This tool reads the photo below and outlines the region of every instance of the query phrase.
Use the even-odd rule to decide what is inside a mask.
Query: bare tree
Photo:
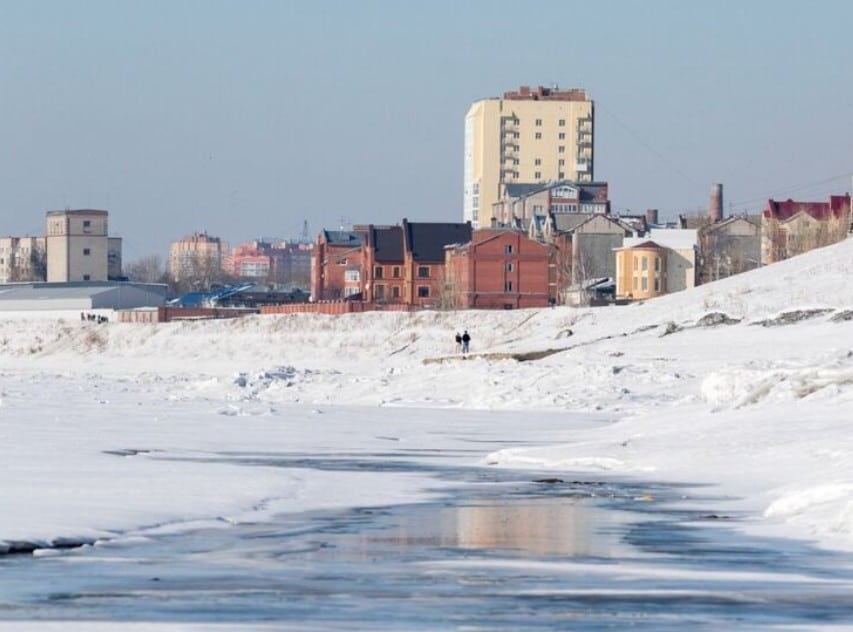
[[[125,272],[129,280],[144,283],[166,283],[168,279],[163,259],[157,254],[148,255],[129,263],[125,267]]]

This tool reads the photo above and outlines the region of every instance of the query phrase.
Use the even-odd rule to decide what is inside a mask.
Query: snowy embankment
[[[338,478],[303,480],[298,472],[258,466],[248,469],[208,457],[225,452],[335,448],[369,451],[386,441],[408,435],[411,447],[449,449],[455,440],[440,435],[443,428],[463,418],[473,432],[493,422],[482,411],[510,411],[500,420],[542,446],[501,450],[482,458],[487,464],[601,472],[708,485],[703,491],[729,499],[723,504],[764,516],[749,527],[780,534],[813,538],[829,546],[853,548],[853,445],[846,441],[853,418],[853,285],[853,240],[760,270],[639,305],[590,309],[561,308],[507,312],[371,313],[338,317],[300,315],[146,325],[93,324],[74,318],[0,318],[1,457],[8,470],[0,484],[0,498],[16,517],[0,526],[0,541],[54,541],[59,536],[100,538],[115,530],[216,516],[225,521],[281,510],[308,509],[323,505],[391,502],[418,494],[419,484],[401,476],[362,481],[335,495]],[[473,357],[463,362],[455,354],[453,333],[464,328],[471,332]],[[596,413],[609,423],[572,425],[576,413]],[[565,414],[565,428],[556,430],[549,411]],[[422,409],[444,409],[442,414],[425,414]]]

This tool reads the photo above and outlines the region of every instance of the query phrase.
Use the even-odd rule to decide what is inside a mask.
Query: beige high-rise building
[[[170,244],[170,271],[174,280],[179,281],[190,279],[195,279],[205,283],[216,277],[221,276],[223,270],[230,267],[228,244],[222,241],[219,237],[211,236],[204,232],[196,232]]]
[[[465,121],[463,218],[475,227],[487,227],[492,224],[494,213],[493,205],[502,197],[504,185],[514,183],[541,183],[563,180],[593,182],[593,140],[594,110],[593,103],[583,89],[535,88],[523,86],[516,92],[505,92],[502,98],[491,98],[475,102],[468,111]]]

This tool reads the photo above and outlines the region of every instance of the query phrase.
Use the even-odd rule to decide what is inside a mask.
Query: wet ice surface
[[[853,624],[853,576],[849,559],[794,542],[754,539],[731,530],[726,524],[742,517],[714,515],[712,498],[704,501],[709,510],[684,509],[680,490],[662,485],[553,478],[554,474],[449,466],[409,462],[401,452],[378,455],[230,454],[214,457],[244,464],[338,470],[425,470],[443,483],[441,501],[379,508],[281,516],[275,523],[232,525],[122,539],[92,547],[52,552],[43,556],[8,556],[0,560],[0,618],[11,620],[82,620],[253,623],[275,622],[277,629],[394,630],[488,630],[617,629],[682,630],[687,626],[711,629],[752,629],[787,624]]]

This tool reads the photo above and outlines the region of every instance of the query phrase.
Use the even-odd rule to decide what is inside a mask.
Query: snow
[[[81,322],[78,313],[0,314],[0,504],[5,508],[0,535],[4,548],[25,544],[43,556],[47,547],[78,540],[97,544],[197,526],[263,520],[278,512],[409,502],[430,498],[443,484],[413,471],[349,472],[300,467],[297,456],[317,453],[368,458],[391,448],[410,450],[415,460],[493,467],[529,467],[695,485],[686,495],[714,495],[720,511],[737,511],[753,518],[736,524],[756,532],[811,540],[827,548],[853,549],[853,445],[847,440],[853,420],[853,240],[735,277],[637,305],[597,308],[558,307],[535,310],[256,316],[241,319],[143,324]],[[455,354],[454,332],[464,329],[472,333],[472,357],[464,361]]]

